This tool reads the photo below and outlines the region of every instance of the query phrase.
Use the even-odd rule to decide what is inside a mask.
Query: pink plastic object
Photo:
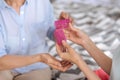
[[[54,36],[58,45],[62,45],[62,40],[65,40],[66,42],[66,38],[62,29],[56,29],[54,33]]]
[[[109,75],[101,69],[96,70],[94,71],[101,79],[102,80],[109,80]]]
[[[70,20],[69,19],[65,19],[63,20],[59,20],[55,21],[55,25],[56,29],[61,29],[68,28]]]

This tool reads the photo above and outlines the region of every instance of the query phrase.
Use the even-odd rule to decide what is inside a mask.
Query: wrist
[[[90,40],[92,39],[87,38],[83,40],[82,45],[85,49],[89,47],[91,47],[91,45],[95,44]]]
[[[81,57],[73,62],[76,63],[74,64],[78,65],[83,61],[82,57]]]
[[[35,62],[40,62],[40,56],[38,55],[32,55],[34,56],[30,56],[30,57],[33,63],[34,62],[37,63]]]
[[[83,59],[79,59],[75,64],[79,67],[80,67],[85,63]]]
[[[44,54],[38,54],[34,56],[36,61],[39,62],[43,62],[44,61],[44,57],[43,56]]]
[[[47,62],[47,58],[45,57],[49,54],[40,54],[39,57],[39,61],[45,63]]]

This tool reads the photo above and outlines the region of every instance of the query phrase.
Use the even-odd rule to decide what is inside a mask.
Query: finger
[[[62,60],[61,63],[62,64],[69,64],[70,62],[66,60]]]
[[[64,58],[64,54],[66,51],[66,49],[62,47],[62,48],[61,50],[58,44],[56,44],[56,47],[58,55],[63,59]]]
[[[65,66],[63,70],[64,71],[68,70],[73,64],[68,64],[70,65]]]
[[[54,64],[54,65],[62,67],[60,66],[62,66],[60,62],[60,61],[53,57],[52,62],[51,60],[50,64]]]
[[[72,25],[74,24],[74,19],[70,16],[69,15],[69,19]]]
[[[70,49],[72,48],[63,40],[62,43],[65,48]]]
[[[71,62],[67,61],[61,61],[61,65],[64,67],[71,64]]]
[[[64,69],[65,68],[61,67],[51,64],[48,65],[57,70],[64,71]]]
[[[73,64],[70,64],[64,67],[60,66],[62,67],[58,66],[57,66],[53,64],[50,64],[48,65],[57,70],[63,71],[63,72],[69,69]]]
[[[69,23],[69,26],[71,30],[76,31],[78,30],[74,27],[73,27],[71,23]]]
[[[63,30],[64,32],[65,37],[68,39],[70,38],[70,36],[69,31],[65,30]]]
[[[63,31],[65,34],[69,34],[70,32],[70,31],[63,29]]]
[[[68,62],[64,60],[62,62],[61,60],[61,65],[64,66],[68,64]]]
[[[63,52],[62,51],[59,45],[57,43],[56,46],[56,50],[59,55],[61,55],[59,54]]]

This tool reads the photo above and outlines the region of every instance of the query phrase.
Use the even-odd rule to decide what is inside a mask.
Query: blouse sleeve
[[[49,7],[48,12],[49,16],[49,20],[48,25],[49,23],[49,28],[47,34],[48,38],[52,40],[54,40],[54,35],[53,34],[55,29],[54,24],[54,20],[55,20],[53,7],[49,0],[47,1],[49,1],[48,4],[48,9]]]
[[[0,57],[1,57],[7,54],[5,47],[5,43],[4,43],[2,31],[1,26],[0,24]]]

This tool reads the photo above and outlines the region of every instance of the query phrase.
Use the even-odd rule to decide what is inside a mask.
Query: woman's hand
[[[83,58],[79,57],[81,56],[77,54],[74,49],[69,46],[64,40],[63,42],[63,47],[67,50],[63,51],[61,47],[62,46],[60,46],[56,44],[56,46],[57,52],[62,59],[69,61],[73,63],[78,64],[81,59]]]
[[[40,61],[48,65],[53,68],[61,71],[65,71],[69,69],[72,65],[70,62],[66,61],[60,61],[55,58],[52,56],[48,54],[41,54],[40,58],[41,60]]]

